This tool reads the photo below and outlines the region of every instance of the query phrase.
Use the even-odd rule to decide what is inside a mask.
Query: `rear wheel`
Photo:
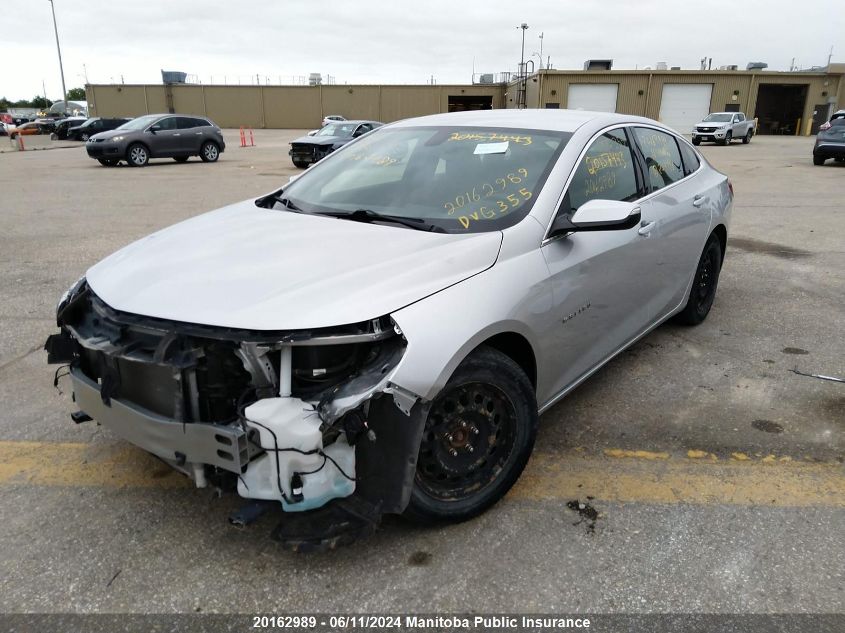
[[[823,165],[826,159],[823,157],[814,155],[813,158],[813,164],[819,166],[819,165]]]
[[[746,134],[743,138],[742,140],[743,144],[749,144],[753,135],[753,130],[749,129]]]
[[[97,159],[100,164],[107,167],[112,167],[117,165],[119,161],[116,159],[104,159],[100,158],[102,159]]]
[[[179,163],[183,163],[188,161],[189,157],[187,156],[181,156],[177,157],[174,157],[174,160]]]
[[[476,516],[498,501],[513,485],[521,473],[532,451],[538,426],[538,413],[533,387],[524,372],[511,358],[493,348],[481,347],[463,361],[433,403],[424,428],[412,492],[405,516],[422,523],[463,521]]]
[[[215,142],[207,141],[202,146],[200,152],[200,157],[203,162],[215,162],[219,157],[219,148]]]
[[[149,162],[149,153],[146,147],[140,143],[136,143],[128,147],[127,154],[127,161],[130,166],[137,167],[143,167]]]
[[[709,313],[715,299],[722,259],[722,251],[720,241],[716,235],[711,235],[705,246],[696,270],[687,304],[684,308],[676,317],[676,321],[685,325],[697,325],[704,321]]]

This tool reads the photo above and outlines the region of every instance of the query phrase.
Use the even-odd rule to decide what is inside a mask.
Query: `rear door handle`
[[[638,234],[644,236],[650,234],[651,230],[655,227],[657,221],[653,221],[648,223],[643,223],[638,230]]]
[[[702,194],[697,194],[696,196],[695,194],[692,204],[697,208],[702,206],[706,200],[706,196]]]

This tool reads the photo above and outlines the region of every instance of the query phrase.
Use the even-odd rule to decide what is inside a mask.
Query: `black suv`
[[[81,125],[76,127],[70,127],[67,131],[67,140],[87,141],[92,135],[102,132],[113,130],[130,120],[126,118],[105,118],[95,117],[90,118]]]

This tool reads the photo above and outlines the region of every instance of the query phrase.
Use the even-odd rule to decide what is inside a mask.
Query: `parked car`
[[[12,128],[9,131],[9,136],[13,139],[20,136],[47,134],[49,132],[43,124],[35,122],[28,122]]]
[[[83,124],[87,119],[84,117],[69,117],[57,121],[53,131],[51,134],[51,139],[56,140],[63,140],[67,138],[67,134],[69,129]]]
[[[845,110],[838,110],[832,115],[830,120],[820,125],[819,130],[820,132],[829,129],[834,121],[838,119],[842,119],[845,118]]]
[[[824,130],[820,129],[817,135],[813,150],[813,161],[814,165],[823,165],[827,159],[834,158],[837,162],[841,162],[845,161],[845,116],[831,119],[829,127]]]
[[[130,120],[126,118],[106,118],[94,117],[86,120],[80,125],[68,129],[67,134],[67,140],[73,140],[86,141],[95,134],[102,132],[113,130],[119,127]]]
[[[374,121],[350,120],[330,123],[312,134],[294,140],[289,151],[293,164],[297,167],[304,168],[310,164],[315,163],[332,152],[358,137],[384,124]]]
[[[535,442],[539,415],[628,346],[671,317],[689,326],[703,322],[713,305],[727,240],[733,196],[732,184],[679,135],[650,119],[619,114],[558,110],[495,110],[435,115],[392,123],[343,147],[277,191],[184,221],[128,246],[93,266],[61,299],[56,312],[60,331],[46,342],[50,363],[69,363],[78,421],[90,417],[204,485],[230,486],[245,498],[275,501],[288,513],[275,535],[296,549],[332,546],[371,530],[382,513],[404,513],[419,521],[461,521],[477,515],[501,498],[519,477]]]
[[[326,115],[322,120],[321,126],[323,127],[333,122],[340,122],[348,120],[340,115]]]
[[[747,120],[743,112],[720,112],[712,113],[695,125],[692,134],[692,141],[695,146],[703,142],[716,142],[723,145],[729,144],[732,140],[741,139],[744,144],[748,144],[755,133],[755,123],[753,119]]]
[[[104,166],[115,166],[122,160],[135,167],[145,166],[151,158],[172,158],[178,162],[185,162],[192,156],[199,156],[203,162],[215,162],[225,149],[222,130],[207,118],[175,114],[156,114],[142,116],[131,120],[113,130],[99,133],[90,137],[85,146],[89,156],[97,160]]]

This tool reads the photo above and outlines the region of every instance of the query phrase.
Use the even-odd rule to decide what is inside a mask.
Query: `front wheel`
[[[701,141],[699,138],[693,138],[692,140],[692,144],[696,146],[700,145]]]
[[[725,137],[721,144],[724,145],[728,145],[731,143],[732,139],[732,133],[728,132]]]
[[[127,151],[127,157],[126,159],[129,165],[133,167],[142,167],[148,164],[149,158],[149,153],[146,147],[139,143],[137,143],[130,146]]]
[[[478,515],[498,501],[514,484],[525,467],[534,445],[538,423],[537,403],[531,382],[519,366],[509,357],[493,348],[481,347],[468,356],[458,367],[449,381],[433,402],[424,427],[413,488],[405,516],[419,523],[460,522]]]
[[[683,310],[676,317],[676,321],[685,325],[697,325],[705,320],[714,302],[717,288],[722,259],[722,251],[720,241],[716,235],[711,235],[702,252],[695,274],[687,303]]]
[[[179,157],[174,157],[174,160],[178,163],[183,163],[188,161],[189,157],[187,156],[177,156]]]
[[[216,143],[207,140],[202,146],[200,152],[200,157],[203,162],[215,162],[219,157],[219,149]]]
[[[81,141],[86,142],[90,139],[88,138],[90,138],[88,133],[82,133],[80,136]]]
[[[301,161],[293,160],[293,163],[295,167],[302,169],[304,169],[308,167],[308,163]]]
[[[104,159],[100,158],[102,159],[97,159],[99,163],[103,166],[108,167],[113,167],[117,165],[119,161],[116,159]]]
[[[814,155],[813,158],[813,164],[817,166],[823,165],[826,159],[823,157]]]

